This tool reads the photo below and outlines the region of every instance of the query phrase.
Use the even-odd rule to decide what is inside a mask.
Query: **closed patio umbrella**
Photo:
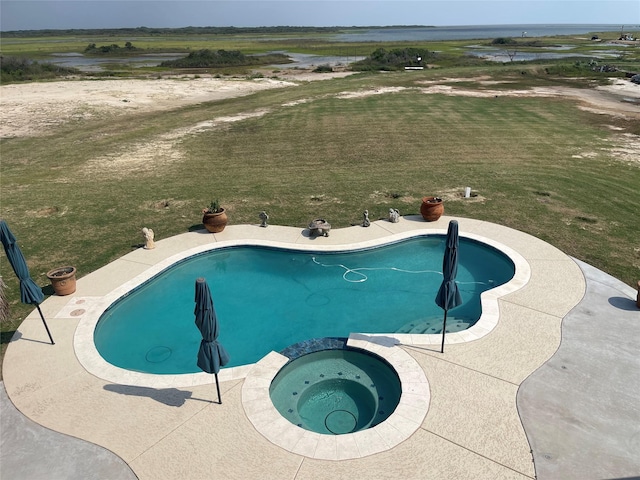
[[[30,276],[27,264],[13,234],[4,220],[0,220],[0,241],[2,242],[7,258],[20,282],[21,302],[27,304],[36,305],[52,345],[54,343],[47,324],[39,305],[44,299],[44,295],[40,287],[37,286]]]
[[[215,375],[215,379],[219,402],[221,405],[221,398],[218,377],[218,373],[221,367],[225,365],[229,362],[229,356],[224,348],[217,340],[219,332],[219,328],[215,311],[209,287],[204,278],[197,278],[195,286],[195,322],[202,335],[202,340],[198,351],[197,362],[198,367],[207,373]]]
[[[443,280],[436,297],[435,302],[439,307],[444,309],[444,316],[442,332],[442,337],[441,352],[443,354],[446,329],[447,311],[460,305],[462,301],[458,286],[455,281],[457,273],[458,255],[458,246],[459,242],[458,235],[458,221],[452,220],[449,224],[446,239],[445,249],[443,261]]]

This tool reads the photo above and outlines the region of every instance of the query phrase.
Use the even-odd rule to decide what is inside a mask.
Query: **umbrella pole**
[[[447,311],[445,308],[444,312],[444,316],[442,334],[441,353],[445,352],[444,351],[445,336],[446,330]]]
[[[217,373],[214,374],[215,378],[217,391],[219,402],[217,403],[221,404],[221,397],[219,385],[218,377]]]
[[[39,305],[36,305],[42,320],[47,333],[50,339],[51,344],[54,345],[55,343],[52,337],[47,324],[45,320],[44,316],[41,310]]]

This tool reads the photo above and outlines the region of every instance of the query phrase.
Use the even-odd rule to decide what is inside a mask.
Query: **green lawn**
[[[63,127],[44,137],[2,140],[2,215],[18,238],[36,283],[47,286],[46,272],[56,266],[75,265],[81,277],[130,251],[141,240],[140,228],[153,227],[157,240],[184,232],[201,224],[201,210],[217,197],[227,209],[231,223],[257,223],[260,210],[267,210],[271,223],[304,228],[311,218],[326,217],[336,229],[360,221],[363,209],[368,209],[372,220],[385,216],[390,206],[405,214],[418,214],[422,195],[443,195],[447,214],[483,219],[528,232],[634,286],[640,274],[638,195],[640,188],[640,164],[621,161],[610,152],[621,133],[640,133],[640,123],[581,111],[572,100],[501,97],[478,98],[423,94],[420,82],[439,74],[434,71],[406,73],[366,74],[263,92],[247,97],[182,108],[175,111],[89,121]],[[158,149],[142,163],[120,162],[120,154],[156,144],[164,133],[218,117],[249,113],[265,109],[265,114],[179,138],[169,149]],[[30,307],[21,305],[14,276],[3,255],[1,265],[11,309],[11,319],[2,325],[2,351]],[[515,82],[510,87],[553,84],[555,80],[514,74],[503,68],[501,72]],[[393,86],[406,87],[398,92],[341,99],[339,92],[365,90]],[[466,185],[479,195],[471,200],[460,199]],[[481,73],[477,68],[455,72],[466,75]],[[489,67],[485,71],[495,75],[499,67]],[[305,102],[283,107],[297,99]]]

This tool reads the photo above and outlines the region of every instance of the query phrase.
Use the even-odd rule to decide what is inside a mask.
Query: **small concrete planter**
[[[63,296],[74,293],[76,289],[76,268],[71,266],[64,266],[66,267],[61,267],[51,270],[46,274],[51,283],[56,295]]]

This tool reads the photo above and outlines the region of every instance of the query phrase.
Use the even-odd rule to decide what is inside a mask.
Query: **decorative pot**
[[[223,231],[226,226],[228,222],[228,218],[224,208],[220,208],[220,211],[216,213],[204,213],[202,222],[207,230],[211,233],[219,233]]]
[[[438,197],[429,196],[422,198],[422,203],[420,208],[420,212],[424,220],[429,221],[429,222],[438,220],[444,212],[444,208],[443,204],[442,199]]]
[[[309,224],[308,228],[311,236],[320,235],[327,237],[329,236],[329,232],[332,226],[324,219],[313,219]]]
[[[49,279],[56,294],[60,296],[70,295],[76,291],[76,268],[71,266],[66,266],[50,270],[46,275],[48,279]]]

